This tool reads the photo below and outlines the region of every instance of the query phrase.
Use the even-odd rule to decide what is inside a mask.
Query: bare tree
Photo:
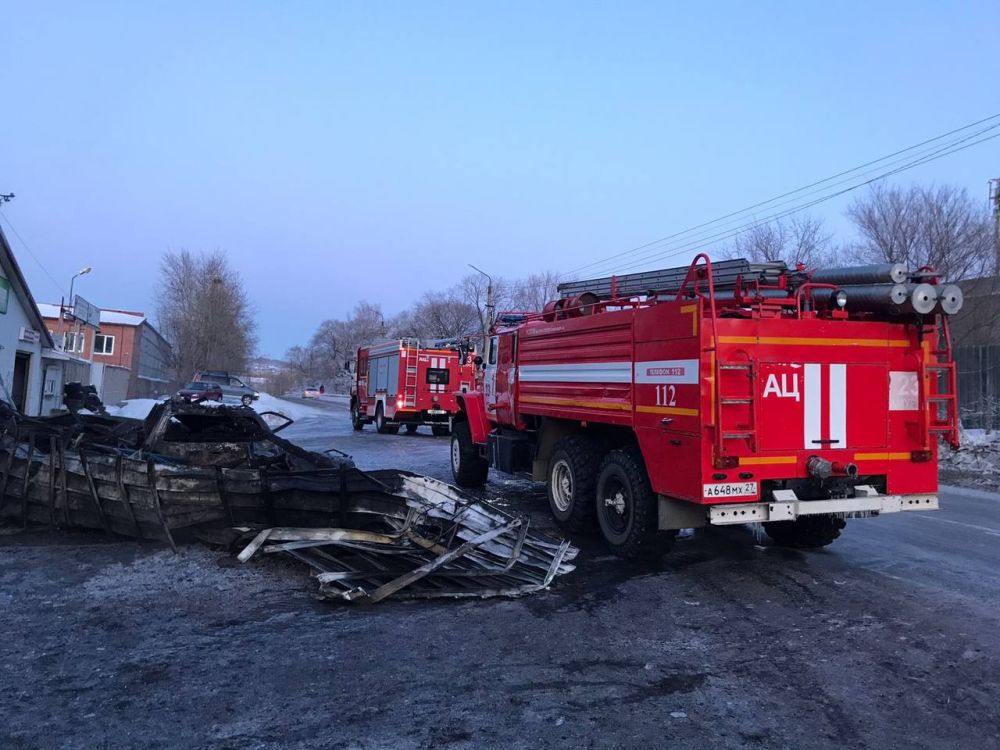
[[[310,381],[315,379],[321,374],[322,368],[318,353],[313,347],[296,345],[287,350],[285,357],[289,367],[289,371],[296,376],[299,381]]]
[[[165,253],[161,260],[162,283],[157,293],[158,321],[163,334],[173,345],[173,369],[177,380],[188,379],[197,369],[216,369],[244,373],[254,349],[256,325],[250,301],[239,274],[230,266],[224,252],[196,255],[186,250]]]
[[[929,265],[942,272],[950,279],[974,278],[996,272],[997,252],[992,224],[987,208],[971,198],[965,189],[951,186],[904,188],[876,183],[866,197],[857,199],[848,209],[847,214],[854,223],[860,237],[852,247],[853,258],[863,262],[885,262],[902,263],[913,269]]]
[[[291,347],[285,355],[290,367],[299,379],[326,382],[344,380],[343,364],[354,359],[358,347],[385,338],[437,339],[485,336],[488,326],[487,297],[487,279],[479,274],[470,274],[446,292],[427,292],[413,306],[386,321],[379,306],[366,302],[360,302],[348,319],[329,319],[321,322],[307,345]],[[493,279],[494,305],[497,312],[514,309],[534,311],[543,309],[544,303],[557,296],[556,286],[558,274],[548,271],[513,282],[498,277]]]
[[[829,257],[831,236],[826,232],[822,221],[814,217],[804,216],[785,221],[780,219],[756,224],[736,236],[731,247],[725,254],[731,257],[740,257],[755,262],[786,261],[791,267],[800,262],[810,268],[824,264]]]
[[[489,326],[487,304],[489,282],[482,274],[471,274],[464,277],[458,284],[458,296],[465,302],[476,309],[479,320],[479,333],[485,337]],[[510,309],[512,300],[511,285],[503,278],[495,276],[492,280],[494,305],[494,312]]]
[[[426,293],[412,310],[411,325],[419,337],[430,338],[456,338],[476,333],[481,326],[481,313],[477,307],[462,299],[460,287],[444,293]]]
[[[358,348],[386,336],[385,322],[379,305],[363,301],[357,304],[351,316],[346,320],[330,319],[321,322],[306,348],[314,379],[328,379],[341,372],[345,363],[354,359]]]
[[[518,311],[534,312],[541,311],[547,302],[558,298],[559,294],[557,288],[561,276],[555,271],[545,271],[540,273],[532,274],[513,283],[512,307]]]

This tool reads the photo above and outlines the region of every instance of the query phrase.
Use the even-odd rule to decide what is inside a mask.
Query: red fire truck
[[[937,508],[937,452],[940,437],[957,448],[955,380],[946,315],[961,306],[960,289],[942,284],[930,268],[912,272],[901,266],[854,267],[810,272],[779,263],[753,264],[740,259],[715,264],[702,254],[688,267],[559,285],[562,297],[537,314],[502,316],[488,343],[482,388],[459,395],[451,446],[452,471],[459,486],[482,486],[490,466],[503,472],[524,473],[547,484],[550,512],[570,532],[596,524],[614,552],[627,557],[657,556],[668,550],[679,528],[759,522],[775,542],[800,547],[821,547],[838,538],[847,518]]]
[[[441,342],[425,345],[414,339],[402,339],[374,344],[358,349],[355,367],[355,385],[352,389],[350,405],[353,429],[360,431],[366,424],[374,423],[379,434],[396,434],[404,424],[408,433],[415,433],[421,424],[430,426],[434,435],[445,436],[450,433],[452,417],[457,410],[456,392],[470,391],[474,387],[475,367],[473,363],[474,351],[467,342]]]

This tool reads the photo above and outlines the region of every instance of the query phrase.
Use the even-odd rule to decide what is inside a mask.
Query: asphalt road
[[[800,552],[771,547],[748,528],[717,529],[678,544],[671,556],[655,566],[630,564],[606,554],[597,538],[580,538],[579,568],[542,594],[517,600],[393,603],[361,608],[314,601],[305,573],[293,564],[260,563],[241,566],[223,554],[190,545],[175,556],[159,547],[105,538],[99,534],[0,529],[0,623],[4,655],[0,663],[0,748],[24,747],[705,747],[1000,748],[1000,495],[945,487],[941,511],[850,521],[842,539],[824,551]],[[308,447],[350,452],[362,468],[398,466],[448,479],[447,440],[423,435],[378,436],[372,428],[353,434],[343,405],[327,399],[328,415],[303,419],[284,433]],[[541,490],[528,482],[492,482],[485,495],[531,514],[532,524],[551,529]]]

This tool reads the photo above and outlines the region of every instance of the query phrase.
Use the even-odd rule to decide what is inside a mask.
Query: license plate
[[[703,484],[703,496],[708,499],[734,497],[755,497],[757,494],[757,482],[753,481],[746,482]]]

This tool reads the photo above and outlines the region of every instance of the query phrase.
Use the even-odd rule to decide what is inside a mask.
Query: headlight
[[[259,392],[255,391],[253,393],[253,397],[255,398],[259,398]]]

